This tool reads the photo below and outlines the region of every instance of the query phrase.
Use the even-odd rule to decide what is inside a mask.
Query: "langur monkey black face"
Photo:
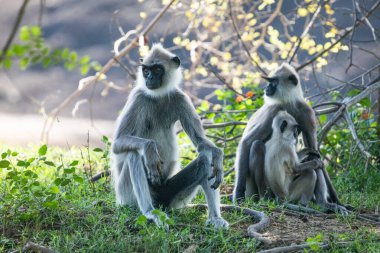
[[[265,88],[265,94],[267,97],[271,97],[277,95],[276,92],[286,89],[288,90],[296,87],[299,83],[298,79],[298,75],[295,73],[293,73],[293,69],[289,66],[287,64],[283,64],[282,66],[269,76],[263,76],[263,77],[268,83],[266,87]]]
[[[151,57],[148,57],[145,61],[141,59],[142,65],[141,63],[142,73],[145,80],[145,84],[148,89],[153,90],[157,89],[163,86],[168,76],[170,76],[170,72],[179,68],[180,64],[180,59],[176,56],[174,56],[169,59],[161,57],[159,61],[155,60],[155,61],[150,60]]]

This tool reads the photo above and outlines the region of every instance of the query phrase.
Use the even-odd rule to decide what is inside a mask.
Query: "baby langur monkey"
[[[265,179],[271,190],[275,195],[277,197],[284,200],[300,202],[302,204],[306,205],[312,199],[317,178],[317,176],[314,169],[323,166],[321,159],[316,159],[300,163],[296,150],[299,126],[293,116],[285,111],[279,111],[272,121],[272,129],[273,131],[271,139],[266,142],[265,147],[266,151],[265,160]],[[301,173],[304,176],[300,177]]]
[[[228,223],[220,215],[220,201],[218,188],[223,179],[223,152],[206,138],[201,122],[190,99],[179,87],[182,80],[182,74],[179,58],[157,43],[141,61],[141,65],[138,70],[137,84],[130,93],[127,102],[118,119],[111,153],[112,175],[118,205],[138,206],[140,210],[148,219],[153,221],[159,226],[163,225],[159,217],[152,212],[155,208],[162,207],[170,209],[184,206],[194,197],[200,186],[205,193],[208,205],[208,217],[207,224],[212,224],[215,228],[228,227]],[[179,155],[175,123],[180,122],[182,127],[197,149],[199,156],[184,168],[180,170]]]

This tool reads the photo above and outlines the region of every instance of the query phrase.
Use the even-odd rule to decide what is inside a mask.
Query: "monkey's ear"
[[[293,74],[291,75],[290,75],[288,79],[290,79],[288,80],[292,82],[290,83],[294,83],[292,84],[297,85],[298,84],[298,80],[296,76]]]
[[[287,122],[286,120],[283,120],[280,126],[280,130],[282,134],[283,133],[285,129],[286,128],[288,123]]]
[[[175,63],[176,67],[179,67],[180,65],[180,60],[178,56],[174,56],[174,57],[170,59]]]

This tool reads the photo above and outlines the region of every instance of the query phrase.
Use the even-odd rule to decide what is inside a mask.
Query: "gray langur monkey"
[[[271,139],[273,119],[279,111],[284,110],[294,117],[299,126],[305,147],[312,151],[307,154],[305,160],[310,160],[319,159],[318,155],[314,155],[317,151],[316,120],[315,113],[304,98],[299,76],[293,67],[286,63],[283,64],[267,77],[263,77],[268,81],[264,94],[265,103],[250,119],[239,143],[235,164],[236,174],[234,191],[233,196],[235,201],[241,200],[245,197],[250,196],[257,198],[269,197],[274,196],[267,189],[267,183],[264,179],[265,155],[265,143]],[[314,168],[317,178],[315,183],[313,200],[322,207],[340,213],[347,214],[346,208],[341,205],[338,197],[325,168],[323,166]],[[313,185],[299,185],[297,191],[308,191]]]
[[[204,190],[208,206],[208,219],[206,223],[212,225],[216,228],[228,227],[228,223],[220,215],[220,200],[218,188],[223,179],[223,152],[207,139],[198,116],[188,96],[178,88],[182,78],[182,73],[180,65],[180,58],[163,48],[160,44],[156,44],[146,56],[141,61],[141,65],[138,70],[137,84],[130,93],[126,104],[117,120],[117,124],[112,147],[111,162],[112,177],[118,205],[137,205],[143,214],[159,226],[163,225],[158,216],[151,211],[159,207],[170,208],[177,208],[185,205],[194,197],[200,185]],[[196,148],[199,154],[197,158],[180,171],[179,165],[179,151],[175,128],[175,124],[178,120]]]
[[[265,180],[275,196],[283,200],[296,201],[306,205],[312,200],[317,176],[314,170],[316,168],[322,167],[324,163],[319,159],[315,159],[301,163],[300,162],[296,149],[299,125],[291,115],[285,111],[279,111],[272,121],[272,138],[265,143],[265,170],[264,168]],[[308,187],[303,186],[308,185]]]

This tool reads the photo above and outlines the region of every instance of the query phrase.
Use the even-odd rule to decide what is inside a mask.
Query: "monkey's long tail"
[[[261,242],[265,244],[269,244],[271,243],[271,239],[265,237],[260,233],[264,232],[269,225],[270,223],[268,216],[263,212],[258,211],[247,208],[237,206],[233,205],[223,205],[223,204],[220,206],[223,211],[226,211],[231,213],[235,211],[243,213],[245,215],[251,216],[254,220],[258,222],[249,226],[247,230],[248,234],[248,236],[256,239]],[[193,207],[204,209],[207,209],[207,205],[205,204],[193,204],[188,206]]]

